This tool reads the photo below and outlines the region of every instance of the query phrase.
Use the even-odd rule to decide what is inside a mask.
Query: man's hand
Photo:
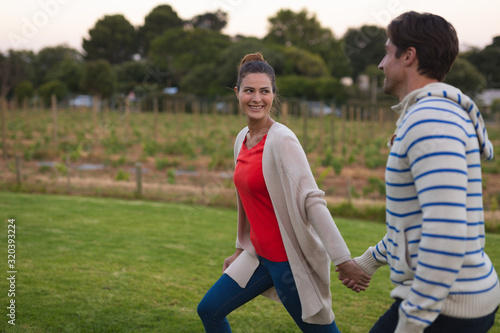
[[[368,288],[371,276],[364,272],[357,264],[354,260],[351,260],[338,265],[335,271],[339,273],[338,279],[347,287],[357,292],[364,291]]]

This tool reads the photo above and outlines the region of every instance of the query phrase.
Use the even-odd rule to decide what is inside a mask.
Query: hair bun
[[[246,63],[254,61],[261,61],[267,63],[264,58],[262,54],[257,52],[257,53],[248,54],[243,57],[240,63],[240,67],[244,65]]]

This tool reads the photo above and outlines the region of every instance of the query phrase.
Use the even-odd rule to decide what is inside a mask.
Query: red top
[[[257,254],[262,257],[271,261],[278,262],[282,262],[288,260],[271,199],[266,186],[262,169],[262,159],[264,146],[267,134],[257,145],[250,149],[246,148],[246,137],[243,143],[237,161],[234,174],[234,182],[250,225],[250,238]]]

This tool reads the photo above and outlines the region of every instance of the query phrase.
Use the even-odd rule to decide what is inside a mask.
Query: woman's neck
[[[255,120],[255,121],[247,119],[247,123],[249,131],[248,133],[249,137],[249,138],[258,137],[262,137],[267,134],[267,133],[272,125],[273,125],[275,121],[270,117],[266,117],[266,118],[258,120]]]

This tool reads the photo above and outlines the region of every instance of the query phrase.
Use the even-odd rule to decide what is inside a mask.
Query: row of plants
[[[235,136],[246,123],[242,115],[200,115],[181,113],[159,113],[156,117],[151,113],[132,113],[128,118],[122,113],[114,111],[99,112],[96,127],[90,111],[78,109],[59,110],[56,123],[50,110],[15,110],[6,113],[6,129],[7,151],[10,156],[19,155],[26,161],[53,161],[63,165],[69,161],[74,165],[85,163],[97,163],[124,171],[114,176],[117,181],[131,179],[126,170],[137,162],[143,162],[150,168],[163,173],[168,183],[175,183],[175,170],[196,170],[200,168],[215,171],[231,171],[233,167],[233,144]],[[342,170],[357,167],[383,170],[388,153],[387,142],[394,129],[393,122],[363,121],[351,121],[344,118],[331,115],[324,117],[309,118],[306,123],[300,116],[288,115],[285,122],[297,135],[309,156],[311,166],[320,187],[326,186],[327,195],[336,191],[328,188],[329,180],[342,174]],[[364,187],[352,188],[351,195],[355,198],[373,196],[383,198],[383,180],[379,177],[368,176]],[[500,173],[500,159],[483,162],[485,189],[488,185],[488,175]],[[493,123],[489,128],[490,140],[500,142],[500,131]],[[279,121],[284,120],[279,113],[276,117]],[[495,152],[500,154],[498,143]]]

